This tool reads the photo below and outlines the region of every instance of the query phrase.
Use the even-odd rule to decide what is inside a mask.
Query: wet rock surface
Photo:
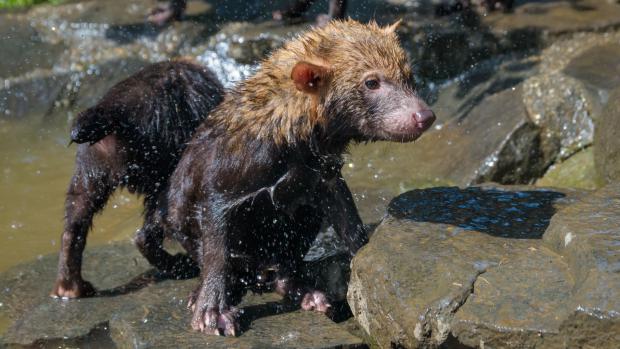
[[[540,67],[540,73],[525,82],[524,99],[533,122],[542,128],[544,153],[553,158],[564,159],[583,148],[592,144],[594,133],[595,123],[608,101],[610,92],[620,85],[620,81],[617,77],[620,72],[620,35],[616,33],[602,34],[580,34],[569,40],[558,42],[543,52]]]
[[[595,133],[595,146],[594,151],[595,163],[599,179],[604,182],[616,181],[620,180],[620,139],[617,134],[620,124],[620,87],[612,91],[609,95],[608,104],[602,113],[600,118],[597,122],[597,127]]]
[[[402,345],[407,348],[444,346],[448,348],[478,347],[509,348],[540,347],[548,348],[581,347],[614,348],[620,338],[620,315],[618,267],[618,241],[620,185],[615,184],[594,192],[549,190],[532,187],[474,187],[463,189],[448,187],[412,191],[395,198],[388,207],[389,214],[376,230],[369,243],[353,260],[348,300],[359,323],[384,348]]]
[[[510,33],[527,35],[530,40],[552,40],[556,37],[578,32],[589,31],[602,31],[617,28],[620,23],[620,9],[614,2],[590,0],[575,1],[515,1],[514,16],[506,16],[496,12],[483,17],[483,21],[492,28],[493,32],[500,33]]]
[[[559,163],[552,165],[541,178],[536,181],[536,186],[547,187],[575,188],[595,190],[599,186],[599,182],[597,172],[595,168],[594,153],[594,147],[589,147],[575,154],[569,158]]]
[[[162,280],[131,244],[117,243],[106,246],[88,249],[85,256],[84,277],[92,282],[101,291],[97,297],[66,301],[49,298],[48,294],[56,273],[56,256],[45,256],[35,262],[19,266],[1,275],[0,310],[3,316],[10,319],[10,325],[2,335],[2,343],[18,346],[35,345],[45,347],[54,347],[61,344],[70,346],[79,343],[83,346],[112,344],[118,347],[129,348],[211,347],[218,348],[365,348],[361,340],[325,316],[317,313],[306,312],[270,293],[259,295],[249,293],[239,306],[243,310],[242,321],[243,334],[236,338],[212,337],[193,332],[189,328],[190,312],[186,308],[187,297],[196,285],[197,280]],[[320,269],[326,271],[333,270],[328,263]]]

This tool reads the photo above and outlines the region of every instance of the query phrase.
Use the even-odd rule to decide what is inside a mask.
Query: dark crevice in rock
[[[420,322],[417,323],[414,331],[414,335],[421,345],[434,347],[445,343],[450,335],[452,320],[455,314],[465,303],[470,295],[474,293],[474,286],[479,276],[487,271],[489,264],[483,266],[477,267],[475,274],[470,277],[467,283],[447,296],[436,302],[435,306],[428,308],[424,314],[420,316]]]
[[[543,155],[541,145],[540,128],[530,123],[524,123],[517,128],[511,137],[506,139],[504,143],[496,157],[496,162],[491,172],[479,177],[475,182],[480,183],[491,181],[503,184],[527,184],[542,176],[551,163],[550,159],[546,159]]]
[[[462,343],[455,337],[451,334],[449,334],[448,337],[445,342],[440,345],[439,348],[442,349],[474,349],[478,347],[475,347],[469,346]]]

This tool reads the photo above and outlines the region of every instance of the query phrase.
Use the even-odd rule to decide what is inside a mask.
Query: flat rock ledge
[[[449,187],[409,191],[391,201],[387,215],[369,242],[353,260],[348,295],[348,301],[359,324],[381,348],[616,348],[620,342],[620,184],[612,184],[595,192],[558,190],[529,187],[472,187],[464,189]]]
[[[187,298],[190,292],[197,284],[198,279],[182,280],[161,280],[140,254],[135,247],[128,243],[115,243],[107,246],[88,248],[85,257],[84,275],[101,291],[97,297],[66,301],[53,299],[48,296],[55,276],[57,256],[44,256],[37,261],[18,266],[0,275],[0,317],[9,326],[3,331],[0,327],[0,347],[6,346],[10,348],[31,347],[56,348],[60,347],[131,348],[366,348],[361,339],[348,332],[345,326],[336,323],[321,314],[301,311],[297,307],[282,301],[277,295],[268,293],[260,295],[248,293],[240,306],[243,312],[241,328],[243,332],[241,336],[234,338],[207,336],[189,330],[190,313],[186,308]]]

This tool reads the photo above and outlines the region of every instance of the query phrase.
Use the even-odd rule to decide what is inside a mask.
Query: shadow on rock
[[[95,297],[114,297],[134,293],[151,285],[167,280],[185,280],[194,278],[198,276],[198,271],[194,270],[183,270],[180,275],[167,275],[153,268],[142,273],[135,277],[125,284],[112,288],[97,291]]]
[[[512,191],[493,188],[475,187],[463,189],[456,187],[439,187],[427,189],[415,190],[403,194],[392,200],[388,207],[388,213],[393,217],[421,222],[427,222],[449,224],[467,230],[474,230],[494,236],[521,239],[541,238],[556,210],[554,204],[556,200],[563,198],[565,194],[549,190],[525,191]]]

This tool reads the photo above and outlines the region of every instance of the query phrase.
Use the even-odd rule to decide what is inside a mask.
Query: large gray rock
[[[53,69],[49,70],[37,70],[21,76],[4,80],[4,86],[0,86],[0,117],[18,119],[56,115],[60,113],[70,113],[82,110],[95,104],[112,86],[146,66],[148,62],[139,59],[130,58],[109,60],[90,65],[84,70],[80,69],[74,70]]]
[[[401,30],[403,39],[422,78],[435,81],[459,76],[459,75],[489,58],[508,53],[534,51],[539,50],[552,44],[559,39],[579,32],[606,31],[614,31],[620,24],[620,5],[609,1],[585,0],[576,5],[568,1],[540,1],[516,2],[514,12],[506,13],[498,11],[483,15],[470,11],[462,11],[452,15],[437,18],[434,8],[428,6],[431,1],[404,1],[396,0],[396,2],[414,3],[402,16],[404,20]],[[433,4],[454,4],[458,1],[444,0],[434,0]]]
[[[569,206],[555,215],[543,237],[544,242],[557,253],[563,256],[574,281],[574,287],[571,291],[572,304],[578,307],[578,311],[585,314],[598,317],[602,325],[611,325],[610,321],[614,321],[616,332],[609,333],[609,338],[620,339],[620,183],[616,182],[600,189],[591,195],[586,196],[577,203]],[[587,339],[587,334],[593,335],[597,328],[584,328],[583,336]]]
[[[0,118],[18,119],[28,117],[46,115],[55,107],[55,103],[63,92],[70,81],[70,73],[38,69],[16,78],[5,79],[0,87]]]
[[[547,190],[530,187],[502,188],[489,187],[441,188],[411,191],[394,199],[389,208],[389,214],[376,230],[370,241],[353,260],[348,299],[357,321],[382,348],[397,347],[422,348],[443,346],[447,348],[489,347],[496,348],[553,348],[578,347],[616,348],[620,338],[620,280],[618,276],[618,249],[620,185],[614,185],[587,197],[587,192]]]
[[[539,74],[528,79],[524,84],[524,101],[529,115],[534,123],[542,129],[543,150],[547,157],[560,160],[565,159],[581,149],[593,143],[595,123],[609,100],[609,93],[620,84],[620,33],[609,33],[607,34],[580,34],[569,40],[559,42],[543,51]]]
[[[197,284],[197,280],[161,280],[131,244],[121,243],[86,250],[84,274],[101,291],[98,297],[67,301],[52,299],[48,295],[56,273],[56,256],[46,256],[34,262],[18,266],[0,275],[0,316],[8,319],[9,327],[2,336],[2,343],[27,346],[35,344],[43,346],[73,345],[86,346],[111,344],[123,348],[163,348],[178,347],[251,348],[355,348],[364,346],[361,340],[321,314],[301,311],[273,294],[254,295],[249,293],[240,305],[243,312],[242,335],[236,338],[212,337],[193,332],[189,328],[190,313],[186,308],[187,297]],[[323,261],[322,270],[329,271],[334,269]]]
[[[65,49],[64,44],[46,41],[31,25],[23,16],[12,14],[6,14],[0,18],[0,33],[2,33],[3,43],[0,53],[0,60],[3,64],[0,67],[0,79],[4,79],[21,75],[35,69],[51,69]]]

